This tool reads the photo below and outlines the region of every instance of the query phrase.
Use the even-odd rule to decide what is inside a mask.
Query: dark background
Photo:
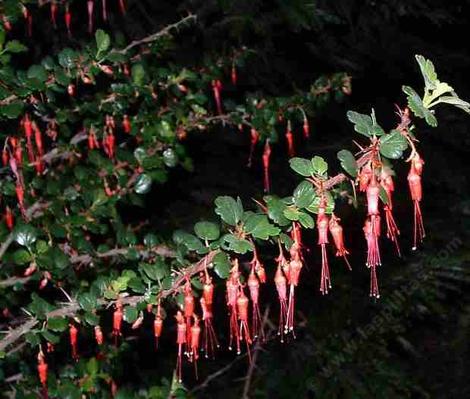
[[[407,191],[405,167],[398,168],[396,210],[405,257],[397,260],[389,243],[384,243],[384,264],[379,275],[382,297],[376,304],[368,298],[368,273],[363,263],[365,249],[361,230],[363,214],[347,208],[339,210],[343,218],[354,271],[348,274],[340,261],[331,261],[334,289],[328,297],[321,297],[318,291],[319,264],[314,234],[305,235],[310,247],[303,285],[298,294],[299,325],[297,340],[282,345],[274,341],[267,344],[258,353],[254,373],[249,379],[251,397],[380,398],[468,398],[470,394],[468,379],[470,352],[468,344],[470,319],[468,226],[470,213],[468,148],[470,115],[443,105],[437,112],[439,127],[432,130],[417,120],[417,133],[425,162],[423,207],[428,236],[424,247],[417,253],[411,253],[412,210]],[[394,104],[404,105],[403,83],[421,89],[422,79],[413,55],[420,53],[434,62],[440,79],[452,85],[462,99],[470,99],[470,55],[468,45],[470,1],[372,1],[346,0],[310,2],[301,0],[173,1],[129,1],[128,16],[124,19],[114,12],[107,29],[135,38],[155,31],[191,11],[198,15],[198,25],[178,35],[172,55],[177,63],[196,64],[215,54],[230,54],[232,47],[246,46],[255,52],[239,72],[240,83],[236,92],[224,93],[225,97],[242,98],[245,92],[260,91],[270,95],[288,95],[299,89],[306,89],[319,75],[345,71],[353,77],[353,94],[340,104],[333,102],[311,120],[312,136],[308,142],[297,142],[300,156],[310,157],[318,154],[334,161],[337,150],[352,147],[353,130],[345,116],[347,110],[367,112],[373,107],[382,126],[390,129],[396,122]],[[221,126],[208,133],[189,135],[186,144],[195,166],[193,174],[176,169],[166,185],[154,188],[146,207],[158,232],[165,234],[176,228],[189,227],[201,217],[212,217],[213,201],[217,195],[240,195],[245,202],[262,197],[261,147],[257,148],[257,160],[251,170],[246,167],[250,136]],[[200,381],[187,381],[197,397],[240,397],[246,384],[247,362],[223,351],[215,362],[200,362]],[[149,356],[145,340],[141,340],[141,351],[133,354],[142,368],[123,373],[123,380],[134,384],[167,375],[171,366],[167,361],[174,349],[168,337],[167,353]],[[273,149],[273,192],[286,196],[299,182],[289,169],[284,143],[280,142]],[[60,48],[64,39],[44,25],[43,46]],[[276,298],[263,293],[265,307],[270,306],[270,318],[275,324],[277,316]],[[389,301],[397,298],[395,306],[388,317]],[[217,326],[222,337],[226,327],[223,322]],[[221,373],[204,383],[206,378],[222,369]],[[263,257],[273,257],[261,249]],[[266,264],[270,274],[274,265]],[[218,313],[224,313],[222,302]],[[81,26],[73,28],[79,34]]]

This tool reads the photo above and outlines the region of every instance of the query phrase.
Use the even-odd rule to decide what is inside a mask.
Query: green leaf
[[[426,89],[430,90],[434,90],[436,86],[437,76],[433,63],[429,60],[420,55],[416,55],[415,57],[418,63],[425,82]]]
[[[233,251],[240,254],[244,254],[247,252],[252,251],[253,247],[251,243],[248,240],[240,238],[237,237],[232,234],[228,234],[223,237],[224,241],[228,244],[228,248]]]
[[[299,209],[295,207],[289,206],[291,207],[286,207],[283,212],[284,216],[289,220],[292,221],[298,221],[301,213]]]
[[[266,240],[272,236],[276,236],[280,233],[280,229],[270,223],[266,215],[252,214],[247,219],[245,223],[244,228],[245,232],[252,235],[254,237],[262,240]]]
[[[15,241],[20,245],[24,246],[29,247],[36,241],[37,237],[37,231],[33,226],[29,225],[19,225],[15,230],[14,237],[15,235]]]
[[[327,171],[328,169],[328,165],[322,157],[316,156],[311,160],[313,167],[315,175],[316,174],[322,176],[326,176]]]
[[[152,180],[150,176],[144,173],[140,175],[139,175],[136,181],[134,189],[136,193],[141,194],[145,194],[149,192],[152,185]]]
[[[425,107],[421,98],[411,87],[407,86],[403,86],[402,89],[407,96],[408,106],[411,110],[417,117],[425,119],[428,124],[433,127],[437,127],[437,120],[431,111]]]
[[[97,47],[97,55],[101,54],[100,53],[104,52],[109,48],[110,44],[110,36],[102,30],[98,29],[95,34],[95,38]]]
[[[47,72],[45,68],[41,65],[33,65],[28,69],[27,76],[30,79],[36,79],[42,82],[46,81],[47,79]]]
[[[198,237],[204,240],[206,240],[210,241],[218,239],[220,235],[220,231],[219,226],[214,223],[203,221],[195,224],[194,229],[195,232]]]
[[[12,40],[8,42],[7,41],[5,48],[5,50],[10,52],[13,53],[18,53],[22,52],[27,51],[28,48],[20,42],[17,40]]]
[[[68,325],[67,319],[62,317],[58,317],[54,318],[49,318],[47,321],[47,328],[55,332],[61,332],[66,330]]]
[[[445,103],[456,106],[458,108],[468,113],[470,113],[470,103],[467,102],[463,100],[456,96],[443,96],[439,98],[438,102],[441,103]]]
[[[268,208],[268,217],[277,224],[281,226],[286,226],[290,224],[290,220],[285,217],[283,213],[285,208],[286,208],[286,204],[280,199],[274,196],[265,196],[264,199]]]
[[[12,102],[8,104],[0,106],[0,114],[1,114],[7,118],[11,119],[15,119],[23,112],[24,104],[21,102]]]
[[[380,138],[380,153],[384,156],[391,159],[398,159],[402,156],[404,151],[408,148],[408,143],[406,139],[400,132],[396,130],[392,130],[390,133],[385,135]]]
[[[303,181],[298,185],[294,191],[293,200],[294,198],[294,204],[299,208],[305,208],[309,206],[312,202],[315,195],[315,193],[311,183],[306,181]]]
[[[150,280],[156,281],[161,280],[169,275],[170,271],[168,265],[162,261],[160,261],[154,264],[143,263],[139,265],[141,266],[140,267]]]
[[[357,164],[356,160],[354,156],[350,151],[346,150],[342,150],[338,152],[337,157],[340,162],[342,167],[347,173],[353,177],[357,177]]]
[[[138,315],[138,311],[137,311],[136,307],[132,306],[127,306],[126,308],[125,306],[123,317],[124,315],[124,320],[129,323],[133,323],[137,319]]]
[[[222,196],[215,199],[215,204],[216,206],[215,213],[220,216],[223,221],[229,225],[234,226],[238,224],[241,220],[243,215],[243,208],[240,198],[235,199],[229,196]]]
[[[13,262],[19,265],[23,265],[27,263],[31,262],[32,258],[30,252],[24,249],[18,249],[13,255]]]
[[[347,117],[352,124],[353,122],[355,131],[359,133],[368,137],[371,136],[370,132],[371,132],[373,124],[372,118],[368,115],[363,114],[353,111],[347,111]]]
[[[312,229],[315,225],[314,218],[313,220],[312,216],[304,212],[300,212],[298,218],[298,220],[303,227],[310,229]]]
[[[77,57],[77,55],[74,50],[73,50],[69,48],[66,48],[60,52],[58,56],[58,60],[60,65],[65,68],[69,69],[73,67],[75,64],[75,60]]]
[[[354,111],[348,111],[347,114],[349,121],[353,123],[355,131],[363,135],[368,137],[375,136],[380,136],[385,133],[381,127],[377,124],[375,118],[373,110],[372,113],[372,117],[368,115],[358,113]]]
[[[200,240],[195,236],[186,232],[179,230],[178,230],[173,233],[173,239],[177,244],[181,244],[186,246],[190,251],[199,251],[205,248],[204,247],[204,246]]]
[[[90,312],[94,310],[97,306],[97,298],[91,293],[83,293],[79,295],[77,299],[79,304],[82,309],[88,312]]]
[[[144,240],[144,244],[148,247],[152,247],[158,244],[158,239],[156,235],[152,233],[149,233],[145,235]]]
[[[144,84],[145,80],[145,70],[142,64],[134,64],[132,68],[131,73],[132,77],[132,81],[138,86],[142,86]]]
[[[220,278],[224,279],[228,278],[232,266],[231,264],[228,255],[224,252],[218,252],[214,257],[212,261],[214,265],[214,269],[216,273]]]
[[[306,159],[297,157],[296,157],[289,159],[289,164],[291,168],[292,169],[297,173],[305,177],[309,177],[313,176],[314,172],[314,168],[313,167],[312,162]]]

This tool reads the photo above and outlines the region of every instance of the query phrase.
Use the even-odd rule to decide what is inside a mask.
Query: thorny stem
[[[197,274],[204,270],[207,261],[210,263],[218,251],[212,251],[196,263],[190,266],[176,279],[171,288],[161,291],[158,296],[160,300],[178,293],[181,287],[186,281],[186,276],[192,276]],[[5,350],[9,346],[15,343],[25,334],[32,330],[40,321],[36,318],[31,318],[19,326],[9,331],[5,337],[0,342],[0,352]],[[49,312],[45,316],[46,319],[57,317],[74,317],[80,309],[80,306],[75,299],[62,307]],[[118,299],[123,305],[135,305],[148,299],[144,294],[139,296],[130,296]],[[99,306],[109,307],[117,301],[109,301],[101,298],[98,302]]]

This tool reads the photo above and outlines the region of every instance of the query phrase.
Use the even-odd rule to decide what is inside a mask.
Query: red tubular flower
[[[93,18],[94,6],[94,0],[88,0],[87,3],[88,21],[88,32],[91,34],[93,31],[93,22],[94,16]]]
[[[69,4],[67,2],[65,9],[65,16],[64,14],[65,23],[69,37],[71,37],[71,23],[72,15],[69,8]]]
[[[213,316],[211,308],[206,302],[206,298],[204,294],[200,301],[202,312],[202,318],[204,322],[203,343],[203,349],[205,353],[205,357],[207,358],[211,357],[213,359],[216,348],[219,348],[219,345],[212,322]]]
[[[372,170],[370,166],[366,165],[360,170],[358,178],[359,178],[359,189],[361,192],[365,192],[368,186],[370,180],[372,176]]]
[[[108,17],[107,16],[107,4],[106,0],[102,0],[102,15],[103,21],[107,22]]]
[[[115,343],[117,346],[117,341],[119,336],[121,336],[122,321],[123,319],[122,304],[119,302],[116,303],[116,308],[113,314],[113,333],[112,333],[115,338]]]
[[[183,315],[181,311],[177,311],[177,313],[175,317],[177,322],[177,335],[176,342],[178,346],[177,361],[176,374],[179,382],[182,383],[182,357],[184,349],[187,343],[187,337],[186,324]]]
[[[251,128],[250,133],[251,136],[250,141],[250,149],[247,166],[251,168],[253,155],[254,153],[255,147],[259,139],[259,134],[255,128]]]
[[[119,0],[119,7],[122,15],[125,15],[126,13],[126,8],[125,1],[123,0]]]
[[[237,343],[237,354],[241,353],[240,345],[240,341],[244,340],[246,344],[248,357],[251,364],[251,359],[250,346],[252,342],[250,335],[248,316],[249,299],[246,296],[242,288],[240,288],[240,292],[237,301],[237,308],[238,316],[240,323],[240,332],[239,339]]]
[[[238,291],[240,284],[239,280],[238,261],[239,260],[235,259],[230,275],[226,282],[226,286],[227,304],[229,308],[230,326],[230,334],[229,345],[228,349],[232,351],[233,343],[236,342],[238,347],[239,337],[238,319],[237,310],[237,303]]]
[[[413,159],[409,173],[407,177],[412,200],[414,205],[414,235],[413,250],[416,250],[418,243],[422,242],[425,236],[425,232],[423,220],[420,205],[422,198],[422,186],[421,179],[422,167],[423,163],[421,159],[417,154],[417,159]]]
[[[188,336],[187,339],[189,343],[191,333],[190,329],[191,325],[191,320],[194,314],[195,304],[194,296],[192,292],[191,283],[188,277],[184,289],[184,316],[186,320],[186,327]]]
[[[50,19],[55,30],[57,27],[57,5],[55,0],[52,0],[50,4]]]
[[[232,63],[231,74],[231,80],[233,85],[237,85],[237,70],[234,62]]]
[[[269,194],[270,188],[270,181],[269,170],[270,162],[271,150],[269,142],[269,140],[266,140],[266,142],[262,158],[263,162],[264,180],[264,191]]]
[[[263,342],[265,337],[262,323],[260,310],[259,305],[259,296],[260,282],[255,274],[254,265],[252,265],[247,284],[249,289],[250,296],[252,303],[252,331],[253,339],[257,339],[259,337]]]
[[[327,294],[329,289],[331,289],[331,281],[328,261],[326,249],[326,244],[330,243],[328,242],[328,232],[329,220],[325,208],[326,204],[324,200],[322,200],[319,209],[317,217],[318,244],[321,246],[322,260],[320,291],[323,294]]]
[[[388,202],[384,206],[387,230],[387,237],[395,244],[398,255],[401,256],[400,245],[399,247],[398,237],[400,233],[392,213],[393,207],[393,199],[392,197],[394,189],[394,184],[392,176],[388,173],[382,169],[381,178],[381,184],[387,194],[387,198]]]
[[[124,115],[122,125],[123,129],[125,133],[130,134],[131,132],[132,127],[128,115]]]
[[[190,329],[190,333],[189,350],[190,360],[194,362],[195,374],[197,380],[198,378],[197,365],[197,361],[199,357],[199,348],[200,342],[201,328],[199,324],[199,318],[194,314],[194,322]]]
[[[154,321],[154,333],[156,348],[158,348],[158,345],[159,339],[161,335],[163,327],[163,321],[161,313],[161,308],[160,301],[157,306],[157,310],[156,315]]]
[[[13,213],[10,207],[8,206],[6,206],[5,213],[5,222],[9,230],[12,231],[14,226],[14,218]]]
[[[303,128],[303,132],[304,136],[306,139],[309,138],[310,134],[309,122],[306,116],[307,115],[304,115]]]
[[[76,360],[78,359],[78,352],[77,348],[78,338],[78,330],[74,324],[70,324],[69,334],[72,356],[73,359]]]
[[[275,284],[278,295],[279,303],[280,304],[278,334],[280,338],[281,343],[284,342],[284,333],[286,329],[285,325],[287,320],[287,280],[284,274],[283,269],[284,265],[288,263],[284,256],[284,255],[280,242],[279,245],[279,256],[275,259],[278,265],[274,279]]]
[[[5,147],[2,151],[2,163],[4,167],[8,166],[9,160],[9,154],[7,149]]]
[[[336,254],[337,257],[342,256],[344,259],[349,270],[352,270],[351,266],[347,258],[349,251],[345,248],[344,241],[343,229],[339,222],[341,220],[333,214],[330,219],[329,224],[329,229],[332,236],[337,251]]]
[[[48,399],[47,383],[48,373],[48,366],[45,360],[44,355],[41,350],[38,355],[38,364],[37,368],[40,382],[42,386],[43,395],[43,399]]]
[[[104,341],[103,334],[103,333],[100,326],[98,325],[94,327],[94,332],[95,340],[97,344],[98,345],[102,345]]]
[[[286,134],[285,134],[287,142],[288,153],[289,157],[293,157],[295,156],[294,141],[293,135],[291,127],[291,123],[290,120],[288,120],[287,125]]]
[[[378,240],[380,233],[379,229],[375,228],[373,224],[370,219],[367,219],[363,228],[368,247],[368,252],[366,265],[371,271],[370,296],[374,297],[379,298],[379,291],[377,278],[376,273],[376,268],[381,265],[381,262],[379,249]],[[380,222],[380,218],[378,215],[377,217]]]
[[[221,94],[222,84],[220,80],[213,80],[212,83],[212,88],[214,96],[214,100],[216,104],[217,110],[217,112],[220,116],[222,113],[222,109]]]

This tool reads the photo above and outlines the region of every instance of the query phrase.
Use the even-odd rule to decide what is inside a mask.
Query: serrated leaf
[[[303,227],[310,229],[312,229],[315,225],[314,218],[313,220],[312,216],[304,212],[300,212],[298,218],[298,220]]]
[[[220,216],[223,221],[229,225],[234,226],[238,224],[241,220],[243,216],[243,208],[240,198],[235,199],[229,196],[222,196],[215,199],[215,204],[216,206],[215,213]]]
[[[347,173],[353,177],[357,177],[357,164],[356,160],[354,156],[350,151],[346,150],[342,150],[338,152],[337,157],[340,162],[342,167]]]
[[[204,240],[208,240],[210,241],[218,239],[220,235],[220,231],[219,226],[214,223],[203,221],[195,224],[194,229],[195,232],[198,237]]]
[[[286,208],[286,204],[280,199],[276,197],[272,196],[265,196],[264,199],[266,203],[268,210],[268,217],[277,224],[281,226],[286,226],[290,224],[290,220],[285,217],[283,213],[285,208]]]
[[[29,225],[19,225],[15,230],[15,241],[20,245],[24,246],[29,247],[36,241],[37,237],[37,231],[33,226]]]
[[[240,254],[244,254],[247,252],[252,251],[253,247],[251,243],[248,240],[240,238],[237,237],[232,234],[228,234],[223,237],[224,241],[228,244],[228,248],[233,251]]]
[[[186,232],[179,230],[178,230],[173,233],[173,239],[177,244],[181,244],[186,246],[190,251],[199,251],[204,248],[204,246],[200,240],[195,236]]]
[[[7,42],[5,46],[5,50],[10,52],[13,53],[18,53],[22,52],[27,51],[28,48],[20,42],[17,40],[12,40],[8,42]]]
[[[28,69],[27,76],[30,79],[36,79],[42,82],[46,81],[47,79],[47,72],[45,68],[41,65],[33,65]]]
[[[437,75],[433,63],[429,60],[420,55],[416,55],[415,57],[418,63],[425,82],[426,89],[432,90],[436,87]]]
[[[22,265],[31,262],[32,258],[30,252],[24,249],[18,249],[13,255],[13,262],[19,265]]]
[[[79,304],[82,309],[88,312],[92,311],[96,308],[97,304],[97,298],[91,293],[83,293],[79,295],[77,299]]]
[[[453,105],[468,113],[470,113],[470,103],[467,102],[463,100],[456,96],[443,96],[441,97],[440,97],[438,102],[441,103],[446,103],[452,105]]]
[[[21,102],[11,102],[11,103],[4,105],[0,106],[0,114],[1,114],[7,118],[11,119],[15,119],[23,112],[24,104]]]
[[[97,55],[98,55],[103,52],[104,52],[109,48],[110,44],[110,37],[107,33],[100,29],[98,29],[95,34],[95,38],[97,47]]]
[[[299,209],[295,207],[289,206],[291,207],[286,207],[283,212],[283,214],[287,219],[291,221],[298,221],[301,213]]]
[[[353,123],[355,131],[363,135],[368,137],[375,136],[380,136],[385,133],[383,129],[376,123],[374,114],[372,111],[372,117],[368,115],[359,113],[354,111],[348,111],[347,114],[349,121]]]
[[[314,173],[321,176],[325,176],[327,172],[328,168],[328,164],[327,163],[322,157],[316,156],[311,160],[314,172]]]
[[[149,192],[152,184],[152,180],[150,176],[149,175],[144,173],[144,174],[139,175],[137,179],[134,187],[134,191],[139,194],[145,194]]]
[[[231,265],[228,255],[224,252],[218,252],[214,257],[212,261],[216,273],[220,278],[225,279],[228,277],[232,266]]]
[[[136,307],[132,306],[127,306],[126,308],[125,306],[123,317],[125,321],[129,323],[133,323],[137,319],[138,315],[138,311],[137,311]]]
[[[306,181],[303,181],[298,185],[294,191],[293,200],[294,198],[294,204],[299,208],[305,208],[309,206],[312,202],[315,195],[315,193],[311,183]]]
[[[49,318],[47,321],[47,328],[55,332],[61,332],[66,330],[68,325],[67,318],[57,317],[55,318]]]
[[[297,173],[305,177],[309,177],[313,176],[314,172],[314,169],[312,164],[309,160],[302,158],[296,157],[289,159],[289,164],[291,168],[292,169]]]
[[[425,119],[428,124],[433,127],[437,127],[437,120],[431,111],[425,107],[421,98],[411,87],[407,86],[403,86],[402,89],[407,96],[408,106],[411,110],[417,117]]]
[[[136,64],[132,67],[131,71],[132,81],[138,86],[142,86],[145,81],[145,70],[142,64]]]
[[[385,135],[380,138],[380,153],[384,156],[391,159],[399,159],[403,155],[403,151],[408,148],[408,143],[406,139],[400,132],[396,130],[392,130],[390,133]]]
[[[266,240],[272,236],[276,236],[280,233],[280,229],[270,223],[266,215],[253,214],[248,217],[245,223],[244,228],[245,232],[252,235],[254,237],[262,240]]]
[[[355,131],[365,136],[369,137],[373,124],[372,119],[369,115],[361,114],[357,112],[353,111],[348,111],[347,116],[348,120],[354,124]]]

